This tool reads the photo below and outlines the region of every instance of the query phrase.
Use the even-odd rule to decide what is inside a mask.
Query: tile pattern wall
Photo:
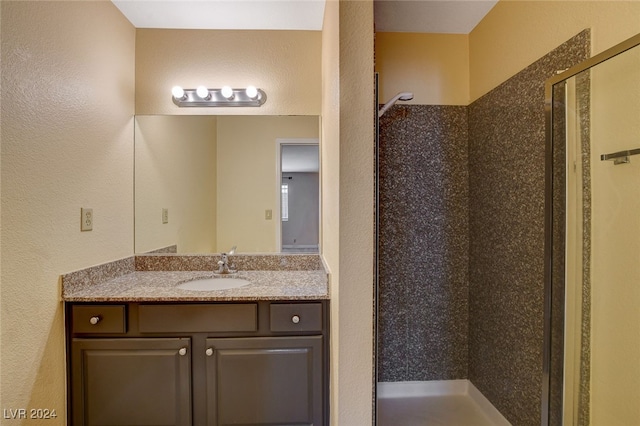
[[[582,158],[582,183],[583,187],[582,200],[582,232],[583,236],[582,247],[582,302],[581,311],[582,315],[580,359],[580,378],[578,412],[578,425],[587,425],[591,424],[590,413],[590,396],[591,380],[590,376],[591,352],[591,229],[591,207],[592,203],[591,184],[591,70],[586,70],[576,76],[576,87],[578,106],[578,114],[580,121],[580,134]]]
[[[468,236],[467,107],[452,106],[397,105],[386,112],[380,121],[380,156],[379,305],[379,328],[378,381],[413,381],[467,379],[468,351]]]
[[[321,258],[318,254],[277,254],[235,254],[229,257],[230,264],[239,271],[247,271],[251,270],[268,271],[324,270],[324,265]],[[214,271],[218,266],[217,262],[222,258],[217,254],[165,255],[157,254],[155,255],[136,255],[135,260],[136,270],[141,271]]]
[[[474,384],[513,425],[540,425],[542,373],[544,268],[545,122],[544,111],[544,82],[559,70],[563,70],[589,58],[589,32],[585,31],[568,41],[469,106],[469,192],[470,196],[469,339],[469,378]]]

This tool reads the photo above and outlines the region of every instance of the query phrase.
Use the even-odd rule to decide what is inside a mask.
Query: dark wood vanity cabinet
[[[66,308],[68,337],[69,419],[73,426],[111,425],[184,425],[205,426],[244,425],[328,425],[328,301],[317,302],[193,303],[152,304],[148,303],[109,304],[68,303]]]
[[[178,338],[143,338],[121,339],[76,339],[72,344],[71,361],[72,425],[191,425],[191,375],[190,339]]]
[[[209,425],[322,425],[322,399],[314,396],[322,394],[322,342],[322,336],[311,336],[307,337],[276,337],[254,338],[208,339],[206,346],[210,349],[206,367],[207,377],[207,412]]]

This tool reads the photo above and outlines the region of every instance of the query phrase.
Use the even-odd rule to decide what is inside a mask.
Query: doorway
[[[278,217],[277,236],[279,251],[285,253],[319,253],[319,214],[320,210],[319,169],[319,146],[318,139],[277,139],[278,162],[278,183],[277,204],[279,208]]]

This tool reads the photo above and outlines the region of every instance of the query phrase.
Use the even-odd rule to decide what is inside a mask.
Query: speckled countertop
[[[245,258],[244,263],[247,270],[240,270],[234,277],[249,280],[251,284],[241,287],[224,290],[202,291],[184,290],[176,287],[180,284],[194,279],[209,278],[214,275],[208,265],[216,262],[215,256],[199,256],[194,263],[194,257],[184,256],[172,256],[172,262],[162,262],[160,257],[133,257],[71,273],[62,276],[62,300],[68,302],[128,302],[151,301],[158,302],[224,301],[271,300],[318,300],[329,299],[328,275],[321,263],[312,258],[294,257],[287,256],[286,262],[280,257],[277,262],[265,262],[265,257]],[[286,263],[286,267],[281,268],[272,265],[281,265]],[[262,267],[266,270],[253,270]],[[169,267],[163,268],[163,263]]]

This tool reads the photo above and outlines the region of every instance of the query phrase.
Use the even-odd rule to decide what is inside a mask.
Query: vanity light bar
[[[228,86],[217,89],[207,89],[201,86],[196,89],[183,89],[178,86],[172,87],[172,97],[173,103],[180,107],[259,107],[266,102],[267,96],[263,90],[250,86],[245,89],[233,89]]]

